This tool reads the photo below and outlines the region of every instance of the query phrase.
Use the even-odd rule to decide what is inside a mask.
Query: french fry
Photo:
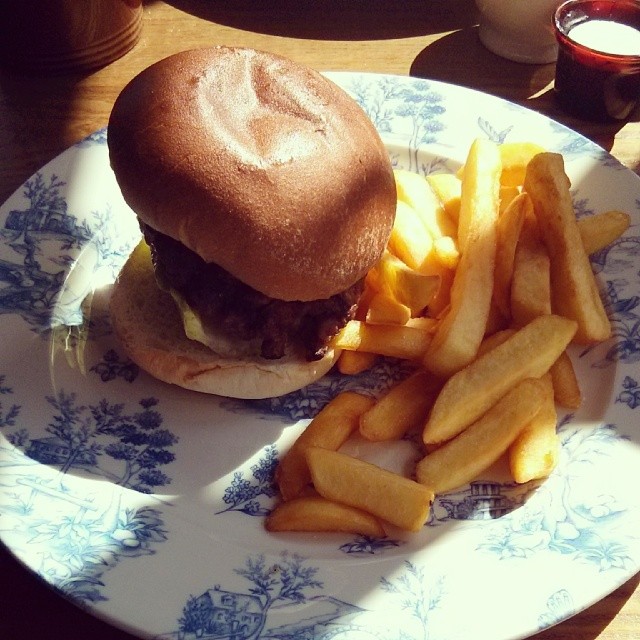
[[[570,357],[566,350],[565,350],[551,367],[550,372],[553,386],[555,402],[561,406],[570,409],[578,409],[582,402],[582,395],[576,374]]]
[[[371,407],[375,401],[371,398],[354,392],[347,391],[336,396],[314,417],[280,461],[276,469],[275,477],[282,497],[285,501],[302,495],[307,489],[311,479],[305,456],[306,449],[312,446],[316,446],[331,449],[338,449],[359,426],[360,415]]]
[[[434,318],[423,316],[412,318],[406,322],[406,326],[416,328],[432,333],[434,332],[437,325],[437,320]]]
[[[501,216],[510,205],[517,196],[520,195],[520,191],[518,187],[501,186],[499,193],[499,212]]]
[[[535,319],[496,347],[478,358],[446,381],[431,411],[423,432],[423,440],[425,444],[442,442],[453,438],[484,413],[515,385],[527,378],[536,378],[545,374],[570,342],[576,330],[576,322],[559,316],[547,315]]]
[[[425,274],[409,267],[401,260],[386,250],[374,269],[378,272],[378,285],[381,291],[392,297],[409,308],[413,315],[419,315],[423,309],[427,306],[436,294],[440,285],[440,276],[436,274]]]
[[[340,353],[337,364],[338,371],[344,375],[356,375],[368,370],[374,365],[377,358],[376,354],[369,353],[362,351],[349,351],[345,350]]]
[[[339,452],[315,447],[306,450],[306,455],[314,486],[318,493],[328,499],[360,509],[408,531],[418,531],[426,522],[434,496],[430,489],[410,479],[377,466]]]
[[[522,226],[527,215],[533,212],[533,206],[530,198],[525,192],[517,196],[500,216],[497,225],[497,240],[494,279],[493,299],[504,317],[509,319],[511,315],[510,295],[512,275],[516,249]]]
[[[266,517],[265,526],[268,531],[275,532],[291,531],[302,532],[343,532],[363,535],[375,538],[381,538],[385,536],[385,530],[376,517],[360,509],[355,508],[329,500],[320,496],[306,496],[278,504],[274,510]]]
[[[483,234],[488,226],[494,233],[498,213],[499,201],[500,176],[502,168],[499,149],[497,145],[489,140],[478,138],[471,145],[463,170],[460,210],[457,235],[458,243],[461,253],[466,252],[469,238]]]
[[[434,240],[433,245],[433,252],[438,261],[445,267],[449,269],[455,269],[459,261],[460,254],[455,241],[451,236],[442,236]],[[421,270],[426,270],[424,264]]]
[[[408,203],[422,221],[431,238],[435,239],[444,235],[453,235],[456,231],[456,226],[446,213],[443,205],[431,187],[430,183],[424,176],[408,171],[395,169],[394,174],[399,201]]]
[[[533,157],[527,166],[524,188],[532,198],[534,209],[551,262],[551,280],[552,302],[554,312],[577,321],[579,327],[573,340],[580,344],[591,344],[605,340],[611,336],[611,326],[602,302],[597,285],[578,227],[572,203],[569,180],[564,171],[564,163],[561,154],[541,153]]]
[[[461,182],[460,178],[453,174],[442,173],[440,174],[431,174],[427,176],[427,180],[443,207],[446,214],[453,224],[457,227],[459,216],[461,189]]]
[[[336,366],[339,372],[345,375],[357,375],[368,370],[374,365],[377,358],[376,354],[369,353],[362,351],[349,351],[345,350],[340,353]],[[355,319],[362,320],[369,314],[370,305],[373,300],[378,294],[369,286],[365,279],[365,289],[358,303],[358,307],[355,315]]]
[[[433,318],[439,318],[450,305],[451,297],[451,288],[454,280],[455,270],[444,267],[439,260],[435,260],[432,264],[425,266],[421,272],[427,275],[436,275],[439,279],[439,286],[437,291],[428,304],[428,315]]]
[[[545,246],[540,238],[534,214],[525,218],[516,250],[514,262],[510,296],[512,324],[516,327],[524,326],[534,318],[551,313],[550,266],[550,260]]]
[[[615,210],[608,211],[580,218],[577,222],[580,234],[585,251],[589,255],[594,254],[609,245],[621,236],[628,228],[630,224],[630,215],[624,212]]]
[[[512,328],[508,328],[496,332],[484,338],[478,351],[478,358],[489,351],[502,344],[515,334],[516,330]]]
[[[515,142],[511,143],[503,143],[499,146],[502,166],[501,183],[504,186],[518,186],[523,184],[527,165],[534,156],[545,151],[543,147],[531,142]]]
[[[372,324],[394,324],[405,325],[411,318],[412,314],[411,309],[384,291],[374,294],[370,302],[365,318],[366,322]]]
[[[509,322],[498,308],[495,302],[495,299],[492,298],[485,328],[485,337],[508,328]]]
[[[375,266],[369,270],[365,277],[365,285],[363,295],[367,297],[364,305],[361,299],[358,304],[358,312],[361,316],[357,318],[362,320],[362,314],[365,312],[371,298],[377,293],[381,291],[382,287],[379,270]]]
[[[424,225],[414,208],[402,200],[398,200],[396,207],[396,215],[388,244],[389,250],[411,268],[418,270],[427,259],[433,248],[432,236],[426,232]]]
[[[456,437],[431,452],[416,465],[416,477],[418,481],[428,487],[436,494],[457,488],[471,481],[502,456],[509,446],[540,409],[544,399],[544,386],[538,379],[528,378],[518,383],[480,418],[469,426]]]
[[[433,330],[408,326],[392,325],[369,325],[362,321],[350,320],[333,340],[333,347],[350,350],[360,350],[396,358],[418,361],[422,359],[433,335]]]
[[[492,297],[496,244],[496,226],[498,214],[498,184],[500,173],[500,160],[496,145],[486,140],[476,140],[472,145],[464,171],[458,238],[461,257],[453,279],[449,309],[439,326],[423,360],[425,367],[437,375],[447,376],[467,365],[474,358],[485,332]]]
[[[377,441],[396,440],[401,438],[411,429],[423,424],[441,386],[440,382],[427,372],[423,370],[419,370],[394,386],[369,409],[362,414],[360,418],[359,432],[366,440]]]
[[[509,464],[512,476],[517,483],[523,483],[548,477],[556,466],[559,456],[560,443],[556,432],[557,422],[557,414],[554,399],[554,392],[550,376],[546,375],[539,380],[545,386],[543,401],[539,411],[511,444],[508,451]]]
[[[425,525],[434,495],[470,483],[500,458],[509,465],[515,483],[544,479],[554,470],[559,454],[556,405],[577,410],[583,399],[568,348],[572,342],[590,344],[608,338],[611,330],[588,257],[619,238],[631,224],[628,214],[613,210],[576,220],[562,157],[525,142],[497,144],[485,139],[476,139],[459,173],[424,176],[401,170],[394,171],[398,196],[396,218],[386,252],[365,278],[365,290],[355,316],[334,338],[333,347],[343,350],[337,365],[340,372],[354,375],[370,367],[380,354],[423,365],[376,400],[353,392],[342,392],[315,417],[280,461],[275,475],[283,500],[269,515],[264,526],[270,531],[335,531],[382,538],[385,534],[384,521],[411,532]],[[417,481],[346,454],[352,444],[359,457],[366,442],[396,441],[421,426],[425,455],[414,468]]]

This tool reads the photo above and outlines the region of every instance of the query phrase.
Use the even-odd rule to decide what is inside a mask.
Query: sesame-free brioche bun
[[[124,88],[114,105],[108,127],[110,161],[125,200],[144,223],[184,244],[207,262],[213,262],[250,287],[274,299],[307,301],[326,298],[343,291],[364,276],[380,257],[386,245],[395,216],[396,194],[392,169],[387,152],[375,128],[356,102],[335,84],[317,72],[273,54],[244,48],[214,47],[177,53],[146,68]]]
[[[115,334],[126,353],[138,366],[160,380],[196,391],[230,397],[252,399],[280,396],[303,387],[320,378],[329,371],[339,354],[338,350],[330,349],[321,360],[309,361],[292,357],[272,361],[259,358],[236,359],[220,356],[202,344],[187,338],[182,328],[181,318],[170,294],[157,286],[148,246],[142,241],[131,254],[118,276],[113,288],[110,301],[110,317]]]

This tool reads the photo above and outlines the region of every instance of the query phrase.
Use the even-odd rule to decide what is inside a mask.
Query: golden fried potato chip
[[[497,237],[498,199],[500,168],[500,158],[496,145],[486,140],[477,139],[472,145],[464,170],[458,239],[461,256],[452,282],[449,308],[437,329],[423,361],[425,367],[439,376],[447,376],[459,370],[473,360],[485,333],[492,297]]]
[[[528,214],[533,212],[533,206],[529,195],[524,193],[517,196],[500,216],[497,225],[497,240],[494,279],[493,298],[503,317],[509,319],[511,314],[511,285],[516,249],[524,221]]]
[[[559,153],[541,153],[533,157],[527,166],[524,188],[532,198],[534,209],[551,262],[551,287],[553,312],[575,320],[579,326],[573,341],[582,344],[591,344],[605,340],[611,336],[611,328],[587,254],[584,247],[574,212],[570,190],[570,182],[564,170],[564,161]]]
[[[559,458],[560,444],[556,431],[557,423],[557,414],[554,399],[554,393],[550,375],[548,374],[539,379],[545,387],[543,403],[539,411],[519,434],[509,447],[508,454],[510,470],[515,482],[523,483],[548,477],[556,466]]]
[[[399,201],[405,202],[410,205],[422,221],[431,238],[435,239],[443,235],[452,236],[456,230],[456,225],[446,213],[444,206],[432,188],[430,182],[423,176],[410,171],[395,169],[394,173]]]
[[[550,371],[554,392],[554,398],[556,403],[561,406],[570,409],[577,409],[581,406],[582,400],[582,395],[576,373],[569,353],[565,350],[551,367]]]
[[[422,425],[442,385],[433,375],[423,370],[419,370],[392,387],[368,410],[361,415],[360,420],[359,432],[366,439],[372,441],[380,441],[400,439],[411,429]]]
[[[512,324],[517,328],[525,325],[538,316],[551,314],[550,260],[546,248],[539,235],[535,215],[530,215],[525,218],[515,253],[510,298]]]
[[[374,402],[373,398],[353,392],[347,391],[336,396],[314,417],[280,461],[276,469],[275,478],[283,499],[287,500],[298,497],[306,492],[311,479],[305,456],[306,449],[313,445],[331,449],[338,449],[358,427],[361,414],[372,406]]]
[[[500,458],[522,430],[526,427],[541,408],[544,398],[544,385],[537,379],[529,378],[520,382],[505,395],[482,416],[454,438],[432,451],[416,465],[416,479],[437,494],[457,488],[477,478],[479,474]]]
[[[334,339],[333,346],[340,349],[355,350],[360,350],[401,359],[418,361],[422,359],[428,346],[432,339],[433,333],[432,328],[423,328],[404,325],[375,325],[356,320],[352,320],[347,323]]]
[[[523,185],[527,166],[531,159],[536,155],[545,151],[545,149],[539,145],[529,142],[510,142],[499,145],[502,166],[501,181],[502,186],[518,186]]]
[[[362,351],[349,351],[345,350],[341,352],[336,365],[339,372],[345,375],[357,375],[370,369],[375,363],[377,358],[376,354],[369,353]]]
[[[418,531],[426,522],[434,496],[430,489],[410,479],[377,466],[342,453],[311,446],[306,454],[314,486],[318,493],[328,499],[361,509],[407,531]]]
[[[428,174],[427,180],[443,207],[446,214],[457,230],[457,225],[459,217],[461,190],[461,181],[459,177],[454,174],[442,173],[437,174]]]
[[[320,496],[307,496],[280,503],[267,517],[265,523],[265,527],[268,531],[275,532],[293,531],[298,532],[341,532],[357,534],[377,538],[385,537],[385,530],[376,517],[360,509],[355,508],[329,500]]]
[[[485,353],[446,381],[432,409],[424,428],[423,439],[425,444],[443,442],[454,437],[482,415],[501,397],[523,379],[540,377],[545,374],[570,342],[576,330],[576,322],[559,316],[547,315],[535,319],[496,347]]]
[[[630,227],[630,217],[627,213],[616,210],[608,211],[580,218],[577,222],[580,234],[586,253],[589,255],[596,253],[609,245],[620,237]]]

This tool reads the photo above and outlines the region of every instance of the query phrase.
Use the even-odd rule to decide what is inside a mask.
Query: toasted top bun
[[[272,298],[303,301],[327,298],[346,289],[366,274],[383,252],[393,223],[396,201],[395,183],[388,155],[376,129],[354,100],[321,74],[276,55],[244,48],[217,47],[182,52],[155,63],[129,82],[115,102],[107,129],[110,160],[125,200],[143,222],[183,243],[206,261],[216,263],[241,281]]]
[[[140,367],[158,379],[192,390],[230,397],[252,399],[280,396],[303,387],[320,378],[331,368],[338,355],[337,350],[330,350],[323,359],[310,362],[292,357],[277,360],[228,358],[220,356],[202,344],[188,339],[184,334],[181,317],[170,294],[157,287],[149,249],[142,241],[127,260],[114,285],[110,302],[110,315],[113,329],[127,355]]]

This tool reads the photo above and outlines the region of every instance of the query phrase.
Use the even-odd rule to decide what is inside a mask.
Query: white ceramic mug
[[[561,0],[474,0],[480,12],[479,37],[482,43],[491,51],[502,57],[518,62],[534,64],[550,63],[556,60],[558,47],[553,28],[553,15]]]

